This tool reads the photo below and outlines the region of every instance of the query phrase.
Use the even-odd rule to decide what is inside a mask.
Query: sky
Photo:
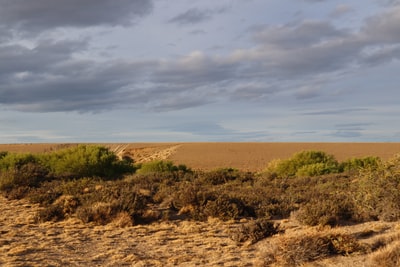
[[[33,0],[0,0],[0,143],[109,142],[219,142],[223,141],[246,142],[400,142],[400,26],[400,0],[218,0]]]

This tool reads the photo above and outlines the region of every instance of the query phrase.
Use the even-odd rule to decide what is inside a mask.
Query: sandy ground
[[[35,223],[34,218],[39,207],[31,204],[24,200],[10,200],[0,197],[0,266],[136,266],[263,266],[263,260],[265,256],[281,239],[296,235],[306,235],[313,232],[330,231],[337,231],[356,235],[368,231],[373,231],[374,235],[359,240],[364,243],[376,242],[386,236],[395,234],[399,235],[399,223],[372,222],[351,226],[341,227],[333,229],[321,229],[301,226],[290,220],[284,220],[279,223],[286,233],[267,238],[255,244],[239,244],[230,238],[233,231],[240,226],[240,222],[223,222],[216,219],[210,219],[206,222],[180,221],[159,222],[148,225],[140,225],[123,228],[119,228],[111,224],[104,226],[97,226],[90,224],[84,224],[77,219],[71,218],[65,221],[57,222]],[[305,266],[367,266],[371,255],[338,256],[303,265]]]
[[[128,156],[133,158],[135,162],[144,162],[159,159],[170,160],[177,164],[184,164],[193,169],[212,170],[210,169],[229,167],[240,169],[246,171],[259,171],[264,169],[270,160],[279,158],[284,159],[289,157],[294,153],[304,150],[321,150],[327,153],[332,154],[340,161],[355,157],[374,156],[378,156],[383,159],[387,159],[400,152],[400,143],[224,143],[137,143],[115,144],[101,144],[108,147],[120,156]],[[72,146],[77,144],[0,144],[0,151],[25,152],[48,152],[67,147]]]
[[[0,266],[7,266],[257,266],[256,248],[251,246],[241,246],[229,238],[229,232],[239,224],[227,223],[216,220],[205,222],[177,221],[155,223],[150,225],[142,225],[124,228],[119,228],[112,225],[98,226],[83,223],[76,219],[72,218],[62,222],[34,223],[34,217],[38,207],[23,200],[17,201],[9,201],[0,196]]]

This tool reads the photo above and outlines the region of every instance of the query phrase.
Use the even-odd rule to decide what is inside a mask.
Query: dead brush
[[[266,219],[258,219],[242,225],[238,228],[232,231],[231,235],[231,239],[237,242],[244,242],[248,241],[253,244],[263,239],[271,236],[276,234],[280,232],[279,228],[279,224],[276,224]]]
[[[347,255],[355,253],[365,253],[365,247],[360,244],[353,236],[347,234],[328,231],[329,232],[321,232],[297,234],[294,236],[287,236],[283,235],[278,237],[276,240],[276,244],[273,249],[265,253],[264,257],[266,266],[273,263],[277,266],[300,266],[305,263],[323,259],[336,255]]]

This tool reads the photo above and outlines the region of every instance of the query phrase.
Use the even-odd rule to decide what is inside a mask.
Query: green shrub
[[[301,151],[303,152],[296,153],[290,158],[286,160],[274,161],[267,167],[267,172],[274,174],[280,177],[287,177],[302,176],[307,175],[312,176],[330,173],[336,173],[339,171],[338,167],[338,163],[333,155],[329,155],[324,152],[320,151]]]
[[[296,175],[297,176],[318,176],[328,174],[333,172],[337,172],[336,166],[333,166],[332,164],[320,162],[320,163],[309,164],[307,165],[302,166],[297,170]]]
[[[133,165],[129,161],[123,160],[119,160],[115,154],[108,149],[104,147],[92,145],[80,145],[75,147],[62,150],[48,154],[42,157],[42,160],[56,177],[61,177],[74,178],[91,177],[114,178],[119,178],[122,174],[132,172],[134,171]]]
[[[356,192],[354,196],[359,214],[360,217],[364,220],[374,220],[378,219],[386,221],[395,221],[400,219],[400,155],[398,155],[393,158],[385,162],[381,163],[374,169],[362,169],[359,174],[357,181],[354,185],[355,189],[353,190]]]
[[[185,165],[181,165],[175,166],[172,161],[156,160],[157,161],[146,162],[148,163],[143,163],[138,166],[137,174],[142,174],[159,173],[170,172],[176,172],[180,171],[182,172],[186,172],[190,171]]]
[[[8,153],[7,151],[0,151],[0,160],[9,154]]]
[[[344,172],[354,172],[367,168],[373,170],[377,168],[381,164],[381,160],[379,157],[375,157],[369,156],[370,157],[358,158],[353,158],[340,163],[340,170]]]
[[[0,190],[5,191],[11,190],[20,187],[31,187],[38,186],[39,183],[47,179],[48,171],[39,161],[38,157],[31,154],[7,154],[0,159]]]

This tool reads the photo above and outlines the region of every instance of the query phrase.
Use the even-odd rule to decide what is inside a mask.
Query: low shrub
[[[202,182],[206,184],[215,185],[223,184],[237,179],[241,175],[239,171],[235,169],[231,168],[220,168],[222,169],[218,169],[207,172],[202,174],[201,181]]]
[[[365,248],[357,242],[355,238],[347,234],[335,233],[308,233],[304,235],[299,235],[291,237],[285,237],[283,236],[277,240],[277,251],[274,251],[275,255],[266,255],[265,258],[268,259],[268,264],[273,258],[276,262],[277,266],[301,266],[306,263],[309,262],[330,257],[334,255],[348,255],[353,253],[364,252]]]
[[[376,170],[381,163],[382,163],[380,158],[379,157],[375,157],[369,156],[370,157],[358,158],[353,158],[340,163],[339,169],[343,172],[357,172],[361,169],[363,169]]]
[[[4,191],[8,191],[18,187],[36,187],[42,182],[48,179],[48,170],[40,163],[38,158],[31,154],[8,154],[0,159],[0,190]]]
[[[174,165],[172,161],[157,160],[149,162],[143,163],[137,166],[138,168],[137,173],[140,174],[158,173],[173,172],[181,172],[185,173],[186,172],[190,172],[190,168],[189,170],[185,165],[177,165],[179,166]]]
[[[40,222],[54,221],[54,222],[62,220],[65,218],[65,214],[63,211],[63,207],[60,205],[53,205],[53,204],[46,207],[39,211],[36,217],[37,221]]]
[[[354,219],[355,216],[354,205],[348,197],[342,194],[331,195],[323,194],[321,195],[316,195],[308,202],[302,205],[299,210],[295,212],[295,216],[297,220],[306,225],[314,226],[317,225],[325,225],[336,226]]]
[[[357,182],[353,184],[355,193],[354,197],[359,216],[364,220],[373,220],[396,221],[400,219],[400,155],[398,155],[393,158],[385,162],[380,164],[374,169],[362,169],[358,175]]]
[[[202,213],[207,217],[213,217],[218,218],[224,220],[237,219],[243,216],[249,215],[246,212],[246,208],[243,202],[239,199],[230,197],[227,195],[220,195],[214,200],[208,200],[202,208]]]
[[[105,147],[92,145],[80,145],[78,146],[54,152],[41,156],[42,163],[46,165],[53,175],[57,177],[71,178],[94,177],[100,177],[110,179],[118,178],[127,173],[134,172],[134,167],[131,162],[124,160],[119,160],[115,154]]]
[[[320,151],[301,151],[303,152],[296,153],[290,158],[285,160],[275,161],[269,164],[266,171],[272,175],[276,175],[280,177],[289,177],[302,176],[306,175],[309,176],[313,176],[325,174],[330,173],[336,173],[339,171],[338,167],[338,163],[333,155],[329,155],[324,152]]]
[[[272,222],[266,219],[258,219],[242,225],[237,229],[234,230],[231,234],[231,239],[237,242],[244,242],[248,241],[253,244],[265,238],[269,237],[278,233],[279,232],[279,225]]]

